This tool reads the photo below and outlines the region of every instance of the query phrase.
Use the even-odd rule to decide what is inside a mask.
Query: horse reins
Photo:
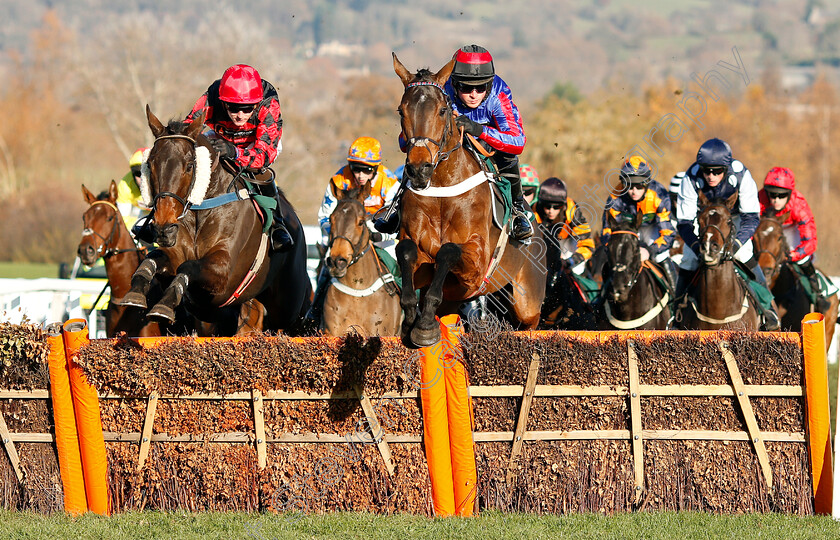
[[[430,155],[431,163],[434,169],[441,162],[446,160],[453,152],[463,145],[460,139],[454,147],[444,153],[443,149],[448,141],[453,132],[452,127],[452,118],[446,122],[443,135],[440,141],[427,137],[411,137],[406,139],[406,153],[408,154],[413,147],[421,146],[426,148]],[[448,95],[445,91],[442,86],[432,81],[415,81],[405,86],[406,90],[415,87],[434,87],[443,93],[446,102],[447,108],[452,109],[452,104]],[[434,144],[437,148],[437,152],[433,154],[431,148],[429,148],[429,143]]]
[[[730,228],[729,235],[724,235],[721,229],[717,225],[711,224],[706,224],[701,231],[701,237],[705,235],[706,231],[711,228],[717,231],[724,240],[722,248],[722,254],[721,261],[730,260],[734,255],[731,250],[734,239],[734,234],[735,232],[731,215],[727,222]]]
[[[628,284],[628,288],[631,290],[638,280],[641,274],[643,269],[643,265],[640,265],[639,270],[633,277]],[[633,236],[638,240],[639,236],[638,232],[627,230],[620,230],[616,231],[611,231],[609,235],[620,234],[625,234]],[[616,272],[615,266],[611,266],[611,271]]]

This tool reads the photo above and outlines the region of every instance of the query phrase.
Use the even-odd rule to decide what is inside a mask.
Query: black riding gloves
[[[463,128],[465,132],[477,138],[483,133],[483,126],[475,122],[466,116],[461,115],[456,118],[456,124],[459,128]]]
[[[225,158],[233,161],[236,157],[236,148],[233,144],[226,140],[221,138],[211,139],[211,144],[213,148],[216,152],[220,158]]]

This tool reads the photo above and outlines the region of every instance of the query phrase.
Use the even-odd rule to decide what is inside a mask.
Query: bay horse
[[[366,223],[367,215],[363,202],[370,194],[371,184],[367,183],[362,187],[355,186],[349,190],[338,190],[330,183],[338,203],[330,216],[329,252],[324,262],[332,278],[324,300],[323,315],[323,328],[328,335],[342,336],[355,326],[361,329],[364,335],[393,336],[398,334],[402,316],[397,287],[392,276],[380,260],[374,249],[370,231]]]
[[[288,218],[288,227],[295,243],[291,250],[284,252],[268,252],[268,236],[262,230],[261,211],[252,199],[242,174],[233,175],[223,167],[208,138],[202,134],[206,112],[188,124],[173,120],[165,127],[146,105],[148,124],[155,138],[142,169],[141,188],[153,212],[152,222],[159,247],[149,253],[132,278],[131,289],[122,300],[122,304],[146,308],[146,294],[153,277],[170,281],[162,298],[147,315],[170,321],[174,319],[175,309],[185,299],[190,312],[202,321],[215,322],[225,312],[219,307],[240,306],[255,297],[265,307],[263,325],[268,330],[296,330],[311,301],[311,286],[306,269],[306,246],[303,229],[291,205],[281,193],[282,214]]]
[[[533,329],[538,325],[545,288],[545,254],[538,243],[508,245],[507,237],[492,224],[493,195],[481,162],[463,146],[463,132],[458,131],[452,106],[444,88],[454,66],[453,59],[435,74],[424,68],[412,75],[392,52],[394,69],[405,87],[398,109],[407,153],[403,177],[406,187],[402,200],[402,215],[396,251],[403,279],[400,302],[404,313],[400,336],[407,347],[431,346],[440,340],[440,328],[434,317],[457,313],[462,303],[478,296],[505,291],[509,309],[507,315],[516,329]],[[415,292],[420,289],[419,302]]]
[[[110,291],[110,300],[105,314],[107,337],[113,337],[121,331],[130,336],[146,337],[163,335],[161,328],[157,321],[148,321],[142,312],[119,305],[115,302],[129,291],[131,278],[144,256],[143,250],[137,247],[116,204],[117,196],[117,184],[112,180],[108,190],[97,197],[82,184],[83,197],[89,205],[83,216],[83,233],[77,251],[80,261],[87,266],[93,266],[99,258],[103,258]]]
[[[672,298],[668,287],[663,288],[660,280],[668,281],[664,273],[653,265],[652,261],[648,260],[643,262],[641,258],[641,245],[638,232],[645,214],[638,212],[634,223],[616,220],[611,213],[607,213],[607,222],[611,232],[605,247],[607,261],[604,267],[604,283],[602,287],[603,302],[600,311],[602,328],[606,330],[663,330],[667,328],[670,318],[669,302]]]
[[[687,297],[688,305],[678,307],[677,321],[682,328],[693,330],[713,330],[717,329],[757,331],[760,325],[759,314],[755,302],[747,289],[748,285],[737,275],[733,258],[736,229],[730,212],[738,200],[738,192],[724,200],[709,201],[702,192],[697,194],[700,210],[698,217],[700,249],[700,266],[694,281],[696,285],[696,298]]]
[[[753,238],[758,263],[765,275],[768,285],[777,303],[782,331],[801,332],[801,323],[803,318],[812,311],[812,305],[799,276],[787,258],[790,249],[782,225],[789,218],[789,212],[776,217],[774,209],[768,209],[761,218]],[[838,315],[838,294],[828,298],[830,307],[824,318],[825,327],[826,349],[830,346],[833,336]]]

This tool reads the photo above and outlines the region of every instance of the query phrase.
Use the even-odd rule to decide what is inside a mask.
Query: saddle
[[[463,146],[472,153],[481,166],[483,171],[489,173],[492,179],[489,183],[491,188],[492,198],[491,203],[493,224],[499,229],[502,230],[505,224],[510,222],[512,215],[512,198],[510,181],[500,175],[496,166],[492,159],[492,155],[487,154],[483,147],[479,150],[471,137],[468,137],[470,143]]]

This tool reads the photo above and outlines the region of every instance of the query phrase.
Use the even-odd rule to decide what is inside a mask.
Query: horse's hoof
[[[440,327],[437,325],[430,329],[423,329],[416,327],[411,331],[410,336],[412,342],[419,347],[425,347],[434,345],[440,341],[441,335]]]
[[[143,308],[143,309],[147,308],[146,298],[143,294],[133,291],[129,291],[123,298],[119,299],[113,299],[113,301],[116,305],[134,307]]]
[[[170,323],[175,323],[175,313],[173,309],[167,306],[160,304],[158,304],[152,308],[147,315],[147,317],[152,318],[152,317],[162,319]]]

